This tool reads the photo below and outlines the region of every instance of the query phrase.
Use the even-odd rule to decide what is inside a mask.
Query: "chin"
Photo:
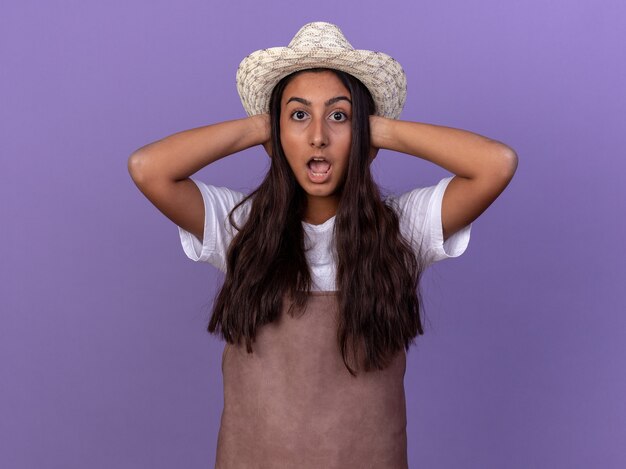
[[[334,191],[326,189],[316,188],[310,189],[312,188],[304,188],[305,192],[310,196],[319,197],[329,197],[333,195]]]
[[[333,187],[326,187],[324,188],[304,188],[305,192],[310,196],[322,198],[330,197],[337,198],[340,194],[337,188]]]

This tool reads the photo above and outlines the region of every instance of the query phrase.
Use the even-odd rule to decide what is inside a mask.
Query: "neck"
[[[304,216],[304,221],[311,224],[318,225],[323,223],[332,217],[336,214],[339,201],[337,197],[323,197],[307,196],[307,204]]]

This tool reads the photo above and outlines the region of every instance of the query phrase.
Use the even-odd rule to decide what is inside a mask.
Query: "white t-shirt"
[[[391,196],[387,199],[398,212],[401,233],[412,245],[416,253],[420,253],[427,266],[444,259],[460,256],[466,249],[470,238],[471,224],[454,233],[444,243],[441,216],[442,199],[447,185],[453,176],[441,180],[436,185],[414,189],[399,196]],[[226,255],[229,244],[236,234],[228,219],[228,214],[236,204],[244,198],[244,194],[227,188],[208,185],[192,178],[202,194],[205,209],[204,238],[201,242],[196,236],[178,226],[181,244],[186,255],[194,261],[208,262],[223,272],[226,272]],[[306,257],[310,267],[312,279],[312,291],[336,291],[335,281],[336,267],[333,256],[333,232],[335,216],[322,224],[314,225],[304,222]],[[248,215],[252,201],[248,200],[234,214],[234,219],[238,226],[243,226]]]

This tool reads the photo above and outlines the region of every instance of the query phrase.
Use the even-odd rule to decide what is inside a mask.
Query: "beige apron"
[[[224,404],[217,444],[215,469],[407,469],[406,407],[403,381],[406,367],[406,352],[402,350],[385,370],[359,371],[356,378],[349,373],[343,362],[336,338],[338,306],[335,292],[311,292],[304,315],[293,317],[285,313],[289,302],[285,300],[279,321],[260,327],[252,354],[246,353],[245,344],[225,344],[222,363],[224,390]]]

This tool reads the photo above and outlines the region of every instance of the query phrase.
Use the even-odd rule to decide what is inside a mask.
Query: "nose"
[[[322,148],[328,146],[328,136],[326,127],[323,119],[312,119],[310,126],[310,143],[312,147],[318,148]]]

